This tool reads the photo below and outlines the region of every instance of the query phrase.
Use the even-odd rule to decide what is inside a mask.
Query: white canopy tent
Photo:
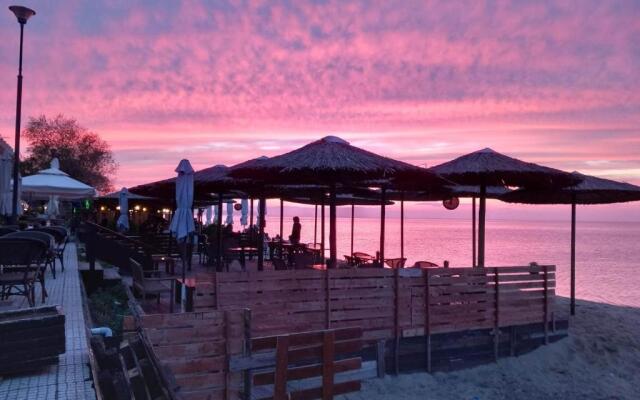
[[[28,200],[48,199],[52,196],[57,196],[61,200],[72,200],[93,197],[97,194],[95,188],[74,179],[64,172],[59,169],[59,159],[53,158],[50,168],[40,171],[33,175],[22,177],[22,197]]]

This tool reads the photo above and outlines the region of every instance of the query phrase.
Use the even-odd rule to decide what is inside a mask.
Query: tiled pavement
[[[91,375],[88,365],[88,354],[81,295],[81,289],[75,243],[69,243],[66,248],[65,255],[65,273],[61,272],[59,264],[57,266],[57,279],[52,278],[50,271],[47,272],[46,285],[49,296],[46,300],[47,305],[61,305],[65,316],[66,352],[59,356],[59,362],[40,371],[31,374],[0,378],[0,400],[79,399],[96,399],[95,392],[92,386]],[[39,306],[41,298],[38,292],[36,298]]]

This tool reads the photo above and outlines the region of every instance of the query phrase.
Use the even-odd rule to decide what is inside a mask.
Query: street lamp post
[[[18,188],[20,156],[20,135],[21,115],[22,81],[22,65],[23,43],[23,38],[24,26],[29,18],[35,15],[35,11],[23,6],[10,6],[9,8],[15,15],[20,25],[20,39],[19,62],[19,69],[17,79],[17,93],[16,114],[15,137],[14,157],[13,178],[12,209],[12,217],[13,223],[17,223],[18,215]]]

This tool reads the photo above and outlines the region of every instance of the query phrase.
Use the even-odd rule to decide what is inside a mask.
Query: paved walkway
[[[81,290],[76,249],[75,243],[68,243],[65,253],[65,272],[61,273],[59,264],[57,268],[57,279],[53,279],[49,270],[47,273],[46,284],[49,296],[46,300],[46,305],[61,305],[66,318],[65,324],[66,342],[66,353],[60,355],[58,364],[28,375],[9,377],[0,380],[0,400],[95,399],[95,392],[92,386],[91,374],[88,364],[88,354],[81,295]],[[35,297],[39,306],[41,298],[39,291]]]

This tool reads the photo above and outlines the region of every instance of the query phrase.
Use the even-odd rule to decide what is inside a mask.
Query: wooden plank
[[[324,274],[325,278],[325,314],[326,312],[325,319],[325,326],[328,330],[331,326],[332,313],[331,306],[331,297],[330,295],[332,284],[330,277],[330,269],[326,269]]]
[[[323,400],[331,400],[333,397],[334,374],[335,344],[335,337],[333,331],[325,331],[324,333],[322,363],[322,396]]]
[[[275,370],[274,395],[274,400],[288,400],[286,385],[287,381],[287,372],[289,360],[288,361],[289,349],[289,337],[285,335],[286,336],[279,336],[277,339],[276,351]]]
[[[230,372],[251,369],[268,367],[274,365],[276,361],[276,353],[273,351],[264,351],[266,352],[253,353],[249,356],[232,356],[229,363]],[[321,360],[323,353],[322,344],[313,346],[289,349],[288,356],[289,363],[303,362],[301,361],[311,362],[314,360]],[[359,338],[346,341],[335,341],[335,354],[351,354],[362,350],[362,339]]]
[[[321,376],[323,372],[323,364],[321,363],[314,364],[297,367],[290,367],[287,373],[288,381],[292,381],[319,376]],[[334,366],[335,373],[339,373],[354,370],[360,369],[362,365],[362,361],[360,357],[352,358],[335,361]],[[254,385],[262,385],[273,384],[275,380],[275,371],[267,371],[254,374],[252,381]]]
[[[348,382],[359,381],[365,379],[370,379],[376,377],[376,365],[375,361],[362,362],[362,367],[358,370],[353,370],[335,374],[334,385],[334,396],[341,393],[336,389],[337,385]],[[316,388],[315,397],[310,398],[320,398],[322,395],[321,389],[322,381],[322,377],[313,377],[288,383],[290,392],[308,389]],[[254,399],[259,399],[272,398],[274,393],[273,389],[273,385],[254,386]]]
[[[306,332],[294,333],[289,335],[289,345],[292,347],[296,347],[306,345],[321,344],[323,341],[323,333],[321,332]],[[335,341],[345,341],[359,338],[362,334],[362,329],[359,327],[348,327],[346,328],[334,329]],[[277,343],[277,336],[271,336],[267,337],[261,337],[252,339],[251,344],[251,351],[260,351],[275,348]]]

